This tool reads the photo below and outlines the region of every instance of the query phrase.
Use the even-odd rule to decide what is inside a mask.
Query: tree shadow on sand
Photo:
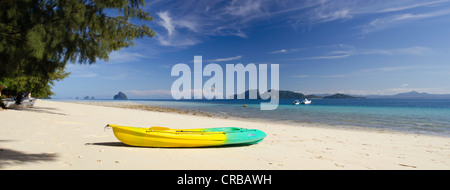
[[[21,111],[31,112],[40,113],[53,114],[58,115],[68,115],[65,113],[60,112],[60,110],[56,108],[42,107],[31,107],[29,108],[11,108],[18,111]]]
[[[23,164],[31,162],[50,161],[55,161],[57,157],[57,153],[48,153],[30,154],[10,149],[0,148],[0,169],[1,169],[6,165],[16,165]]]

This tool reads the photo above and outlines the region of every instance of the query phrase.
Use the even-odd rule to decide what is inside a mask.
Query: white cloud
[[[348,19],[353,17],[351,14],[350,9],[341,9],[343,10],[332,11],[324,13],[322,12],[318,13],[315,15],[314,15],[312,19],[313,19],[317,22],[328,22],[336,20],[344,19]]]
[[[173,18],[168,11],[162,11],[157,13],[156,13],[160,19],[157,23],[167,30],[167,35],[159,34],[158,33],[156,37],[160,44],[164,46],[191,46],[199,43],[197,39],[182,35],[178,35],[177,29],[187,29],[192,32],[198,32],[199,27],[197,23],[192,20],[177,19],[177,20],[173,19]],[[185,32],[187,31],[182,31]]]
[[[286,49],[282,48],[282,49],[270,52],[268,53],[273,54],[284,54],[296,52],[303,50],[307,50],[309,48],[296,48]]]
[[[427,47],[421,46],[415,46],[402,48],[380,49],[367,49],[367,50],[355,48],[355,47],[343,44],[338,44],[340,45],[321,46],[313,48],[305,48],[308,49],[317,49],[317,51],[322,51],[322,55],[315,56],[309,57],[301,57],[294,60],[314,60],[335,59],[339,59],[346,58],[351,56],[360,55],[385,55],[389,56],[404,55],[415,55],[419,56],[422,55],[426,55],[432,52],[432,49]]]
[[[280,49],[282,50],[279,50],[271,52],[269,52],[273,54],[282,53],[286,53],[289,51],[285,49]]]
[[[172,22],[172,18],[169,16],[169,12],[168,11],[164,11],[162,12],[158,12],[157,14],[161,19],[158,23],[162,26],[168,31],[168,35],[170,36],[172,35],[175,28]]]
[[[372,21],[368,24],[363,26],[361,26],[363,34],[366,34],[384,29],[396,26],[402,23],[418,20],[437,17],[446,15],[450,14],[450,9],[444,9],[446,10],[442,10],[431,12],[419,14],[406,13],[404,14],[399,14],[376,19]]]
[[[398,54],[413,55],[423,55],[428,53],[432,51],[431,48],[419,46],[413,46],[415,47],[402,48],[396,49],[394,50],[394,54]]]
[[[319,46],[311,48],[304,48],[309,50],[313,49],[317,52],[321,52],[321,54],[319,55],[308,57],[303,57],[295,59],[297,60],[314,60],[335,59],[340,59],[348,57],[355,54],[355,47],[344,44],[336,44],[338,45]]]
[[[169,38],[159,35],[158,34],[157,38],[159,41],[161,45],[166,46],[182,46],[182,47],[186,46],[190,46],[195,45],[199,43],[199,41],[195,39],[191,39],[185,38],[187,39],[181,39]]]
[[[358,27],[364,35],[368,33],[378,31],[386,28],[393,27],[399,24],[422,19],[432,18],[449,14],[449,10],[444,9],[439,6],[449,2],[449,0],[436,0],[432,1],[420,0],[409,0],[381,1],[377,0],[373,1],[335,1],[323,0],[316,4],[312,4],[309,8],[304,11],[295,12],[288,17],[294,20],[292,26],[297,27],[308,27],[310,30],[312,26],[326,22],[341,21],[346,21],[352,19],[370,16],[371,17],[376,17],[371,22]],[[396,13],[400,13],[402,14],[391,15]]]
[[[242,17],[246,17],[250,15],[259,14],[262,12],[261,9],[261,5],[262,1],[256,0],[248,0],[244,1],[240,0],[234,0],[229,4],[230,5],[225,7],[225,13],[228,14],[237,16]]]
[[[211,60],[207,60],[207,62],[223,62],[228,61],[241,59],[242,57],[240,54],[239,56],[224,58],[219,58]]]
[[[121,63],[131,62],[138,61],[144,58],[146,58],[148,57],[144,55],[136,52],[129,52],[125,51],[121,50],[123,51],[116,51],[112,52],[109,54],[109,58],[107,62],[108,63],[110,64]]]
[[[296,59],[299,60],[316,60],[331,59],[338,59],[345,58],[350,56],[350,54],[344,54],[340,55],[328,55],[324,56],[310,57]]]
[[[272,1],[251,0],[213,1],[204,1],[185,0],[181,1],[153,1],[151,7],[154,10],[161,10],[156,13],[157,19],[157,23],[161,28],[154,28],[157,32],[157,38],[162,46],[191,46],[202,42],[210,36],[236,36],[244,38],[248,38],[252,27],[259,24],[264,23],[278,24],[311,29],[315,25],[328,22],[353,20],[364,17],[373,19],[372,21],[357,27],[364,34],[381,30],[386,28],[393,27],[401,23],[447,15],[450,11],[439,6],[450,1],[446,0],[440,0],[426,1],[422,0],[370,1],[333,1],[329,0],[313,1],[300,1],[294,0]],[[281,51],[279,53],[285,53]]]
[[[431,1],[419,2],[413,3],[415,2],[409,3],[405,4],[407,5],[401,6],[387,7],[383,9],[376,11],[380,13],[393,12],[402,11],[415,8],[421,7],[430,6],[441,3],[446,2],[448,2],[448,0],[438,0],[436,1]]]
[[[371,54],[390,55],[424,55],[431,52],[432,50],[431,48],[420,46],[414,46],[412,47],[401,48],[393,49],[380,49],[362,50],[358,52],[356,53],[358,54]]]
[[[226,1],[204,1],[184,0],[182,1],[159,1],[151,2],[151,8],[162,10],[156,13],[157,17],[157,24],[162,27],[160,32],[158,28],[154,28],[157,33],[156,37],[160,44],[166,46],[191,46],[202,42],[207,36],[235,36],[247,38],[249,33],[248,29],[258,23],[270,21],[281,22],[285,22],[285,19],[275,19],[273,17],[292,14],[300,10],[308,8],[314,5],[320,4],[320,2],[314,1],[303,2],[293,1],[271,1],[249,0],[244,1],[240,0]],[[336,16],[342,16],[346,12],[339,12]],[[180,29],[183,33],[182,37]]]
[[[170,90],[166,90],[159,89],[155,90],[124,90],[122,91],[132,97],[134,96],[137,97],[153,98],[158,97],[158,98],[165,97],[170,98],[171,96],[171,92]]]

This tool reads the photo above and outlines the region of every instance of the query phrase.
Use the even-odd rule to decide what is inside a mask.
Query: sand
[[[279,169],[283,170],[324,169],[338,170],[353,169],[446,169],[450,169],[450,138],[402,133],[389,131],[347,129],[313,125],[290,125],[220,118],[208,116],[101,106],[39,100],[33,108],[0,110],[0,169],[5,170],[39,169],[64,170],[73,170],[84,169],[91,170],[128,169],[135,170],[144,169],[183,170],[187,169],[228,170]],[[268,135],[261,143],[249,146],[201,148],[147,148],[127,146],[116,139],[111,129],[104,128],[107,123],[140,127],[160,126],[176,128],[239,127],[260,129]]]

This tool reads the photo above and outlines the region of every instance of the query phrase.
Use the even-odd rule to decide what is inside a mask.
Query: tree
[[[48,98],[55,94],[51,90],[53,84],[54,86],[54,81],[59,81],[67,77],[70,73],[64,71],[64,69],[60,69],[58,68],[55,72],[50,74],[48,78],[38,77],[34,76],[24,75],[19,76],[10,78],[6,78],[4,82],[8,87],[5,91],[7,96],[14,96],[21,92],[31,92],[34,97]]]
[[[36,80],[32,77],[37,77],[41,80],[50,82],[54,73],[63,72],[67,62],[71,62],[83,64],[93,64],[99,59],[108,60],[109,53],[132,45],[134,38],[153,37],[156,33],[144,24],[135,24],[138,20],[147,21],[154,19],[140,7],[145,5],[144,0],[64,0],[14,0],[14,1],[0,1],[0,81],[19,79],[23,81],[21,77],[30,77],[24,81]]]

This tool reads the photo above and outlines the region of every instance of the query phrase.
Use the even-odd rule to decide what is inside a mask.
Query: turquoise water
[[[436,135],[450,137],[450,100],[446,99],[409,99],[405,100],[401,99],[313,99],[312,105],[292,105],[292,100],[281,100],[278,109],[269,111],[264,111],[260,110],[260,104],[261,100],[184,100],[180,101],[174,100],[129,100],[129,101],[140,104],[160,106],[192,110],[197,110],[223,116],[255,119],[296,124],[307,123],[315,123],[324,124],[337,127],[348,126],[393,130],[411,133]],[[248,107],[242,107],[245,103]]]
[[[137,100],[132,102],[141,104],[171,107],[183,109],[198,110],[215,114],[226,116],[245,118],[251,118],[260,120],[279,121],[296,124],[305,123],[317,123],[335,126],[353,126],[396,130],[405,132],[446,136],[450,137],[450,100],[404,100],[382,99],[317,99],[310,105],[292,105],[292,100],[281,100],[278,109],[269,111],[264,111],[260,110],[260,100],[191,100],[179,101],[155,100],[151,101],[145,100]],[[248,107],[242,107],[244,103]]]

